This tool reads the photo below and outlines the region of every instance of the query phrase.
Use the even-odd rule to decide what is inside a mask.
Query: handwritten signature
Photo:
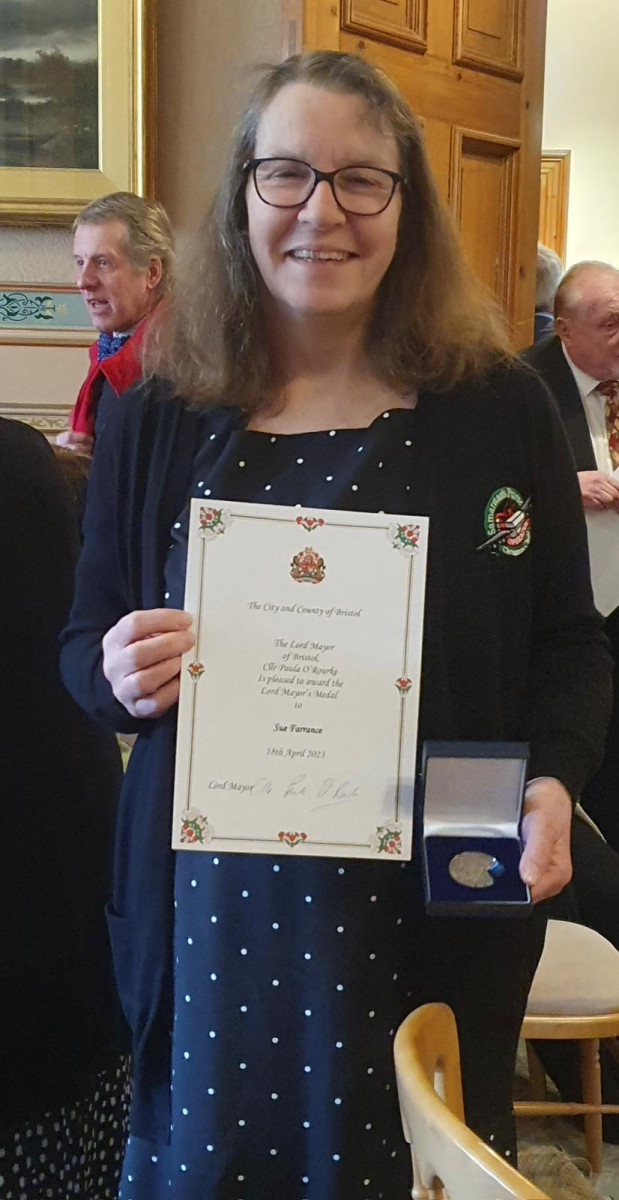
[[[314,793],[308,796],[308,790],[306,782],[307,778],[306,774],[300,774],[294,778],[283,793],[283,798],[294,797],[306,797],[310,799],[316,799],[323,802],[312,806],[311,812],[328,806],[355,799],[358,795],[358,787],[350,780],[337,781],[332,778],[325,779]]]

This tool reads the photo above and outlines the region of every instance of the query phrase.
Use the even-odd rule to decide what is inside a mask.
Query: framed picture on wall
[[[95,197],[121,189],[146,194],[151,190],[154,167],[155,25],[155,0],[64,0],[60,5],[46,0],[0,0],[0,222],[16,224],[69,223],[81,208]]]

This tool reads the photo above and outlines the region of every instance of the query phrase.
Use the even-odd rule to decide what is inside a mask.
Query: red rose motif
[[[283,841],[291,847],[301,841],[305,841],[307,838],[307,834],[302,832],[280,831],[278,834],[278,840]]]

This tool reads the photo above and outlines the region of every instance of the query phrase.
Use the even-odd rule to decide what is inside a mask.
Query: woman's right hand
[[[179,697],[181,656],[194,645],[195,637],[191,628],[192,617],[184,611],[172,609],[153,609],[129,613],[118,621],[103,638],[103,671],[117,700],[135,717],[151,718],[160,716],[176,703]]]

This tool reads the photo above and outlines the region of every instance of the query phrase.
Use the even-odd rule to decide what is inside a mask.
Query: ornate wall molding
[[[60,432],[68,428],[71,405],[61,406],[43,405],[39,402],[30,404],[26,403],[17,404],[5,403],[0,402],[0,417],[22,421],[38,430],[51,440]]]
[[[6,344],[42,344],[87,345],[94,339],[94,332],[81,296],[75,287],[59,285],[0,282],[0,342]]]

